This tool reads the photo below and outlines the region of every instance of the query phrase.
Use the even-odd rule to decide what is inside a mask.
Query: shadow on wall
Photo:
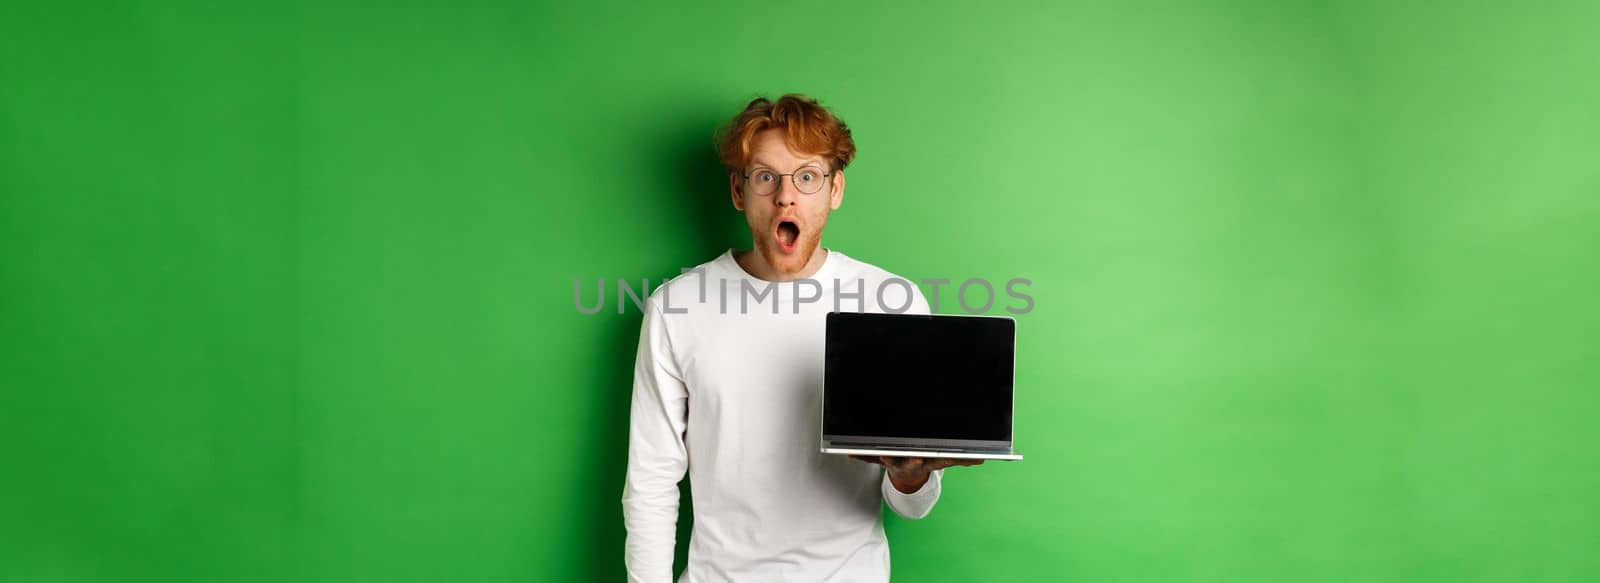
[[[729,104],[710,99],[685,107],[651,108],[643,117],[657,124],[641,130],[643,150],[629,153],[642,163],[659,163],[655,175],[665,177],[658,190],[647,194],[673,198],[678,214],[661,218],[678,222],[690,255],[671,258],[677,263],[660,266],[654,273],[675,275],[681,267],[692,267],[715,257],[731,246],[747,244],[749,234],[742,217],[729,202],[727,171],[717,160],[713,144],[714,130],[737,110],[728,110]],[[608,314],[606,343],[598,348],[595,366],[604,371],[600,415],[590,434],[597,456],[596,473],[584,482],[595,486],[587,503],[593,518],[589,560],[591,581],[612,581],[625,579],[623,566],[624,534],[620,500],[624,485],[632,382],[641,315],[630,308],[625,315]],[[685,565],[692,518],[687,477],[680,485],[680,507],[675,560],[675,577]],[[659,111],[669,111],[673,119],[659,120]]]

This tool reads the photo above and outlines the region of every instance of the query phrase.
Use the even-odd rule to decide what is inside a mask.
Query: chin
[[[820,241],[808,240],[798,245],[792,254],[784,254],[776,242],[764,242],[760,247],[760,251],[768,264],[778,273],[788,275],[801,272],[806,268],[808,260],[812,257],[819,245]]]

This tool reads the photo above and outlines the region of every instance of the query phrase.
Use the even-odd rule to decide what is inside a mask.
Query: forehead
[[[810,163],[821,165],[824,161],[820,154],[809,155],[793,151],[785,141],[783,132],[778,129],[766,129],[756,134],[751,140],[751,150],[750,165],[755,166],[784,167],[798,166]]]

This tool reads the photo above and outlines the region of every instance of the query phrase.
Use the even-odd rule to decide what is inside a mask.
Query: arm
[[[982,460],[961,460],[938,458],[912,458],[883,456],[874,458],[850,456],[858,460],[884,465],[885,471],[880,487],[883,499],[894,512],[907,519],[918,520],[928,515],[939,499],[944,467],[979,465]],[[924,315],[932,313],[924,296],[913,287],[911,301],[906,313]]]
[[[684,437],[687,420],[688,391],[678,370],[662,314],[652,300],[645,311],[636,361],[630,416],[630,429],[626,484],[622,498],[624,522],[626,527],[625,564],[629,582],[669,581],[672,575],[679,493],[677,485],[684,476],[688,463]]]
[[[885,466],[885,471],[880,488],[885,502],[898,514],[907,519],[916,520],[926,516],[938,500],[941,489],[943,470],[948,467],[981,465],[983,460],[973,459],[931,458],[851,455],[851,459]]]
[[[896,471],[896,462],[905,462],[907,458],[894,458],[885,456],[877,459],[862,459],[885,466],[885,471],[880,486],[883,500],[895,513],[907,519],[916,520],[927,516],[939,499],[943,470],[919,474],[909,474],[903,471]],[[905,313],[924,315],[931,313],[930,307],[922,293],[912,284],[910,305]]]
[[[939,498],[943,470],[936,470],[923,477],[924,481],[920,484],[914,484],[915,480],[907,479],[908,484],[895,484],[887,465],[881,485],[883,499],[894,512],[907,519],[918,520],[929,514]],[[901,491],[900,487],[906,487],[910,492]]]

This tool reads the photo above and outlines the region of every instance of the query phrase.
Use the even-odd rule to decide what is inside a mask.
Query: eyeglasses
[[[781,174],[771,170],[764,169],[753,171],[743,176],[749,189],[758,196],[768,196],[776,193],[781,186],[781,178],[787,176],[801,194],[813,194],[819,191],[832,173],[824,173],[819,168],[807,167],[790,174]]]

